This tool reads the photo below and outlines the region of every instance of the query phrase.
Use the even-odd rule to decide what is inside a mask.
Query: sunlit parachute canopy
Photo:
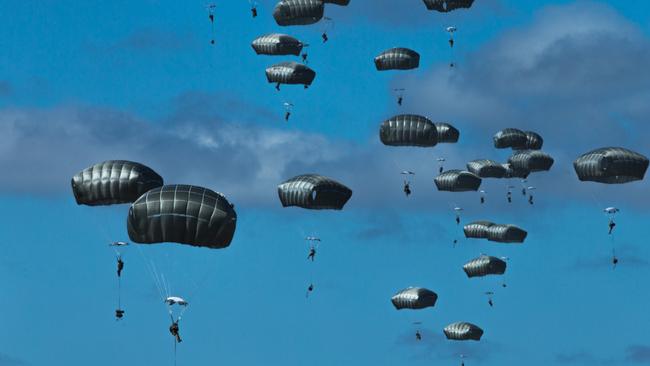
[[[383,144],[391,146],[404,146],[431,147],[436,145],[438,133],[436,126],[427,118],[422,116],[409,114],[401,114],[393,117],[383,122],[380,128],[380,138]]]
[[[277,3],[273,12],[273,16],[279,26],[306,25],[313,24],[321,20],[324,14],[324,2],[321,0],[282,0]]]
[[[188,306],[189,304],[186,300],[180,297],[176,296],[170,296],[166,298],[164,302],[170,306],[176,305],[183,306]]]
[[[487,239],[488,235],[486,230],[491,226],[496,224],[488,221],[476,221],[465,225],[463,229],[466,238],[472,238]]]
[[[472,340],[479,341],[482,336],[484,332],[482,329],[475,325],[467,322],[458,322],[449,325],[444,328],[444,333],[447,339],[452,340],[457,340],[461,341],[468,340]]]
[[[463,192],[468,191],[477,191],[481,184],[481,178],[470,172],[459,170],[449,170],[442,173],[435,178],[434,181],[439,191]]]
[[[478,257],[469,261],[463,266],[463,270],[469,278],[476,277],[481,277],[489,275],[501,275],[505,273],[507,265],[505,261],[501,259],[492,256],[482,255]]]
[[[392,48],[383,52],[374,58],[374,63],[378,71],[395,70],[405,70],[414,69],[419,66],[420,55],[417,52],[407,48]]]
[[[525,169],[521,169],[513,168],[511,164],[507,163],[508,164],[501,164],[504,168],[506,173],[505,172],[504,178],[523,178],[523,179],[527,178],[530,173],[530,171]]]
[[[490,226],[486,228],[487,235],[487,239],[491,241],[503,243],[523,243],[527,235],[526,231],[514,225],[508,224],[496,224]]]
[[[273,33],[257,37],[252,43],[252,47],[258,55],[300,55],[304,44],[297,39],[285,34]]]
[[[531,131],[523,131],[526,136],[527,140],[525,145],[523,148],[531,150],[538,150],[542,148],[543,144],[543,138],[538,133]]]
[[[493,160],[485,159],[477,159],[479,160],[474,160],[467,163],[467,170],[481,178],[504,178],[507,173],[507,169],[501,164]]]
[[[294,177],[279,185],[278,190],[279,197],[283,207],[295,206],[310,209],[326,209],[341,210],[351,197],[352,192],[349,188],[338,182],[330,178],[315,174],[307,174]]]
[[[441,12],[449,12],[457,9],[464,8],[470,8],[475,0],[423,0],[425,5],[428,10],[435,10]]]
[[[518,149],[526,145],[528,138],[526,134],[522,131],[518,129],[512,128],[507,128],[496,133],[493,138],[495,148],[509,148]]]
[[[508,160],[508,162],[513,169],[521,171],[528,171],[533,172],[546,171],[550,170],[555,160],[549,155],[539,150],[524,150],[514,153]]]
[[[351,0],[323,0],[324,3],[328,3],[342,6],[346,6],[349,5],[350,1]]]
[[[85,169],[74,176],[71,181],[72,188],[77,204],[82,204],[94,206],[127,203],[132,203],[149,190],[163,185],[163,178],[150,168],[139,163],[121,160],[109,160],[94,165]]]
[[[415,287],[409,287],[400,291],[390,299],[397,310],[404,309],[422,309],[434,306],[438,298],[437,294],[432,291],[425,288]]]
[[[609,184],[619,184],[626,183],[643,179],[649,164],[648,158],[636,152],[620,147],[607,147],[594,150],[583,155],[577,158],[573,164],[580,181],[591,181]]]
[[[316,75],[316,73],[310,68],[303,64],[295,62],[283,62],[274,65],[266,69],[266,75],[269,83],[290,84],[296,84],[311,85]]]
[[[127,221],[128,235],[133,242],[149,244],[155,243],[172,242],[210,248],[224,248],[229,246],[235,232],[237,216],[232,204],[221,194],[202,187],[187,185],[166,185],[151,190],[147,192],[131,205]]]
[[[454,143],[458,142],[460,134],[459,130],[454,127],[448,123],[435,123],[438,135],[438,143]]]

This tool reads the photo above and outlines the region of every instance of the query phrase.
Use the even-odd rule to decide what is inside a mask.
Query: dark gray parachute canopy
[[[352,197],[352,192],[349,188],[334,180],[320,175],[312,174],[307,174],[294,177],[279,185],[278,190],[279,197],[283,207],[295,206],[310,209],[326,209],[341,210],[347,202]]]
[[[345,6],[349,5],[350,1],[351,0],[323,0],[324,3],[334,4],[336,5]]]
[[[143,194],[149,190],[163,185],[163,178],[150,168],[139,163],[121,160],[109,160],[94,165],[85,169],[74,176],[71,181],[72,190],[78,205],[84,204],[92,206],[131,203]]]
[[[511,164],[507,163],[508,164],[502,164],[502,165],[506,172],[504,178],[520,178],[524,179],[527,178],[530,173],[530,171],[525,169],[520,169],[514,168]]]
[[[458,341],[472,340],[479,341],[482,336],[484,332],[482,329],[475,325],[467,322],[459,322],[448,325],[444,329],[444,333],[447,339],[452,340],[460,340]]]
[[[428,10],[435,10],[441,12],[449,12],[457,9],[464,8],[470,8],[475,0],[423,0],[425,5]]]
[[[266,69],[266,75],[269,83],[290,84],[296,84],[311,85],[316,75],[314,71],[305,65],[295,62],[283,62],[274,65]]]
[[[434,181],[439,191],[463,192],[468,191],[477,191],[481,184],[481,178],[470,172],[459,170],[449,170],[442,173],[435,178]]]
[[[506,262],[498,258],[492,256],[482,255],[481,256],[473,259],[467,262],[463,267],[464,271],[469,278],[476,277],[481,277],[489,275],[501,275],[505,273],[507,265]]]
[[[523,243],[527,235],[526,231],[514,225],[506,224],[496,224],[490,226],[486,229],[487,235],[487,239],[491,241],[503,243]]]
[[[391,299],[391,301],[397,310],[406,309],[422,309],[434,306],[438,297],[436,293],[425,288],[415,287],[409,287],[396,293]]]
[[[505,178],[508,171],[506,167],[499,163],[493,160],[485,159],[477,159],[479,160],[474,160],[467,163],[467,170],[481,178]]]
[[[528,171],[533,172],[546,171],[550,170],[555,160],[549,155],[539,150],[525,150],[523,151],[519,151],[512,155],[508,160],[508,162],[513,169],[521,171]]]
[[[643,179],[649,164],[648,158],[636,152],[620,147],[607,147],[594,150],[582,155],[575,160],[573,164],[579,180],[584,181],[591,181],[609,184],[619,184],[626,183]]]
[[[512,128],[507,128],[496,133],[493,138],[495,148],[510,148],[517,149],[521,148],[527,144],[528,138],[526,134],[522,131],[518,129]]]
[[[172,242],[210,248],[224,248],[229,246],[235,232],[237,216],[232,204],[221,194],[202,187],[187,185],[167,185],[150,190],[131,205],[128,216],[127,223],[128,234],[131,241],[146,244]]]
[[[459,130],[454,127],[448,123],[435,123],[438,135],[438,143],[457,143],[459,139],[460,134]]]
[[[417,52],[407,48],[392,48],[383,52],[374,58],[374,62],[377,70],[381,71],[392,70],[408,70],[418,68],[419,64],[420,56]]]
[[[313,24],[321,20],[324,14],[324,2],[321,0],[282,0],[277,3],[273,12],[273,16],[279,26],[306,25]]]
[[[273,33],[261,36],[252,41],[252,47],[258,55],[300,55],[304,44],[297,39],[285,34]]]
[[[538,133],[531,131],[523,131],[526,136],[527,140],[524,148],[526,149],[533,150],[539,150],[542,148],[543,144],[543,138]]]
[[[466,238],[470,238],[487,239],[488,237],[488,233],[487,231],[489,227],[495,225],[494,223],[487,221],[477,221],[465,225],[463,229]]]
[[[437,139],[438,133],[436,126],[427,118],[422,116],[409,114],[401,114],[393,117],[383,122],[380,128],[380,139],[384,145],[393,146],[405,146],[428,147],[432,147],[436,145],[438,141]]]

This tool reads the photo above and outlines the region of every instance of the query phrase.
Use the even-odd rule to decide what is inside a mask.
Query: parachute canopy
[[[427,118],[422,116],[410,114],[401,114],[393,117],[383,122],[380,128],[380,139],[384,145],[393,146],[404,146],[431,147],[436,145],[438,141],[437,139],[438,133],[436,126]]]
[[[281,0],[276,5],[273,12],[273,16],[279,26],[304,25],[314,24],[322,19],[324,14],[324,2],[321,0]]]
[[[139,163],[121,160],[109,160],[94,165],[85,169],[74,176],[71,181],[72,188],[77,204],[83,204],[92,206],[131,203],[143,194],[149,190],[163,185],[163,178],[150,168]]]
[[[452,340],[457,340],[461,341],[468,340],[472,340],[479,341],[482,336],[484,332],[482,329],[475,325],[467,322],[458,322],[449,325],[444,328],[444,333],[447,339]]]
[[[326,209],[341,210],[351,197],[352,192],[349,188],[334,180],[317,174],[307,174],[294,177],[279,185],[278,190],[279,197],[283,207],[295,206],[310,209]]]
[[[470,8],[475,0],[423,0],[425,5],[428,10],[435,10],[439,12],[449,12],[457,9],[464,8]]]
[[[486,229],[487,235],[487,239],[491,241],[503,243],[523,243],[527,235],[526,231],[514,225],[508,224],[496,224],[490,226]]]
[[[258,55],[300,55],[304,44],[297,39],[285,34],[273,33],[257,37],[252,43],[252,47]]]
[[[454,127],[448,123],[435,123],[437,131],[438,137],[438,143],[454,143],[458,142],[460,134],[459,130]]]
[[[489,275],[501,275],[505,273],[507,264],[502,260],[493,256],[481,255],[481,256],[471,260],[464,265],[463,269],[468,277],[468,278],[477,277],[481,277]]]
[[[512,168],[512,169],[520,171],[528,171],[533,172],[546,171],[550,170],[555,160],[549,155],[539,150],[525,150],[523,151],[519,151],[512,155],[508,160],[508,162]]]
[[[229,246],[235,232],[237,215],[233,207],[223,195],[202,187],[187,185],[167,185],[150,190],[131,205],[127,221],[127,226],[129,237],[133,242],[146,244],[168,242],[173,242],[195,246],[214,248],[224,248]]]
[[[541,136],[535,132],[529,131],[525,132],[514,128],[507,128],[496,133],[493,139],[495,148],[511,148],[517,150],[540,150],[543,144],[543,140]]]
[[[422,309],[434,306],[438,297],[436,293],[425,288],[415,287],[409,287],[397,293],[390,299],[397,310],[406,309]]]
[[[504,178],[523,178],[523,179],[527,178],[530,173],[530,171],[525,169],[520,169],[514,168],[511,164],[507,163],[508,164],[502,164],[502,165],[505,170],[505,174]]]
[[[408,70],[417,68],[419,65],[420,56],[417,52],[407,48],[392,48],[385,51],[375,57],[374,62],[378,71],[395,70]]]
[[[167,297],[164,302],[168,304],[170,306],[174,305],[185,306],[189,305],[189,303],[187,301],[180,297],[174,296],[169,296],[171,297]]]
[[[619,184],[626,183],[643,179],[649,164],[648,158],[636,152],[620,147],[606,147],[591,151],[578,157],[573,164],[580,181],[591,181],[609,184]]]
[[[470,172],[459,170],[449,170],[442,173],[435,178],[434,181],[439,191],[463,192],[468,191],[477,191],[481,184],[482,179]]]
[[[288,84],[296,84],[311,85],[316,75],[314,71],[306,65],[295,62],[283,62],[274,65],[266,69],[266,75],[269,83]]]
[[[488,221],[477,221],[464,225],[464,233],[466,238],[470,238],[487,239],[488,235],[486,230],[491,226],[496,224]]]
[[[481,178],[504,178],[507,173],[507,169],[501,164],[493,160],[485,159],[477,159],[479,160],[474,160],[467,163],[467,170]]]

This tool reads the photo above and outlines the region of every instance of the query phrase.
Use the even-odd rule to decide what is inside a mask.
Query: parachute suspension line
[[[137,247],[148,273],[157,289],[161,299],[166,299],[166,293],[164,292],[156,271],[155,266],[152,261],[148,260],[139,245],[135,247]]]

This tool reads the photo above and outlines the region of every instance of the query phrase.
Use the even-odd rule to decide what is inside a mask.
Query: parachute
[[[422,116],[409,114],[401,114],[393,117],[383,122],[380,128],[380,139],[384,145],[393,146],[404,146],[431,147],[435,146],[437,142],[438,131],[435,125],[427,118]]]
[[[311,174],[297,176],[286,181],[278,186],[278,194],[283,207],[295,206],[307,209],[326,209],[341,210],[347,202],[352,197],[352,192],[349,188],[334,180],[320,175]]]
[[[452,340],[456,340],[460,341],[471,340],[479,341],[482,336],[484,332],[482,329],[475,325],[467,322],[459,322],[448,325],[444,329],[444,333],[447,339]]]
[[[151,169],[139,163],[121,160],[109,160],[94,165],[81,171],[72,178],[71,184],[76,203],[92,206],[130,203],[149,190],[163,185],[163,178]]]
[[[506,177],[508,171],[506,167],[499,163],[493,160],[485,159],[477,159],[479,160],[474,160],[467,163],[467,170],[481,178],[502,178]]]
[[[524,151],[519,151],[512,155],[507,161],[514,170],[535,172],[544,171],[549,171],[555,161],[551,156],[539,150],[526,150]]]
[[[639,180],[643,180],[644,176],[649,164],[648,158],[636,152],[620,147],[607,147],[594,150],[582,155],[575,160],[573,164],[577,175],[580,181],[590,181],[608,184],[621,184]]]
[[[459,139],[460,132],[454,127],[448,123],[435,123],[434,125],[436,126],[438,143],[457,143]]]
[[[279,26],[303,25],[307,25],[316,23],[322,19],[324,14],[324,2],[321,0],[282,0],[274,7],[273,16]]]
[[[439,12],[449,12],[457,9],[466,8],[470,8],[475,0],[423,0],[425,5],[428,10],[435,10]]]
[[[506,224],[495,224],[490,226],[486,228],[487,235],[487,239],[491,241],[503,243],[523,243],[527,235],[526,231],[514,225]]]
[[[487,239],[488,235],[486,230],[491,226],[496,224],[488,221],[477,221],[465,225],[463,229],[466,238],[470,238]]]
[[[621,211],[618,208],[614,207],[607,207],[602,211],[608,214],[613,215]]]
[[[303,84],[307,88],[313,81],[316,75],[316,73],[310,68],[303,64],[295,62],[283,62],[274,65],[266,69],[266,75],[269,83],[276,83],[279,90],[279,84]]]
[[[408,70],[418,68],[419,66],[420,55],[416,52],[407,48],[392,48],[383,52],[374,58],[375,65],[378,71],[395,70]]]
[[[530,171],[525,169],[520,169],[514,168],[511,164],[507,163],[508,164],[502,164],[502,166],[505,170],[505,174],[504,178],[527,178],[530,173]]]
[[[235,232],[237,215],[232,204],[221,194],[202,187],[187,185],[167,185],[150,190],[130,206],[127,222],[128,235],[133,242],[145,244],[172,242],[210,248],[224,248],[229,246]]]
[[[543,144],[543,140],[541,136],[535,132],[529,131],[525,132],[514,128],[507,128],[498,132],[497,132],[493,138],[495,148],[511,148],[515,150],[540,150]]]
[[[477,277],[481,277],[489,275],[501,275],[505,273],[507,265],[506,262],[501,259],[492,256],[482,255],[481,256],[471,260],[462,267],[468,278]]]
[[[302,42],[295,38],[285,34],[273,33],[257,37],[252,43],[252,47],[258,55],[294,55],[299,56],[304,46]]]
[[[184,306],[188,306],[189,304],[187,301],[180,297],[174,296],[168,296],[164,301],[167,305],[171,306],[175,305]]]
[[[415,287],[409,287],[400,291],[391,298],[391,301],[397,310],[406,309],[422,309],[434,306],[438,297],[436,293],[425,288]]]
[[[470,172],[458,170],[449,170],[442,173],[435,178],[434,181],[439,191],[463,192],[468,191],[477,191],[481,184],[481,178]]]

